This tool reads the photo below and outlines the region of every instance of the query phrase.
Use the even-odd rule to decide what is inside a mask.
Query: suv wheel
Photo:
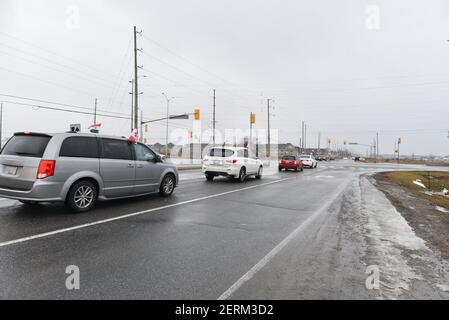
[[[161,183],[160,190],[159,192],[162,197],[167,197],[171,196],[174,191],[175,187],[175,179],[173,175],[171,174],[167,174],[163,179]]]
[[[258,174],[257,172],[256,179],[260,180],[262,177],[263,171],[263,167],[261,167],[263,166],[259,167]]]
[[[66,202],[70,209],[75,212],[79,213],[88,211],[93,208],[97,200],[97,195],[98,197],[96,186],[92,182],[85,180],[87,181],[81,181],[77,183],[70,189]]]
[[[207,181],[212,182],[214,180],[214,176],[212,175],[206,175],[206,177]]]
[[[238,179],[240,183],[241,182],[244,182],[246,178],[246,171],[245,167],[242,167],[240,170]]]

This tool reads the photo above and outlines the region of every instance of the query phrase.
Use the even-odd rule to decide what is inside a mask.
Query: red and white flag
[[[96,128],[100,128],[102,125],[100,122],[99,124],[95,124],[91,125],[88,129]]]

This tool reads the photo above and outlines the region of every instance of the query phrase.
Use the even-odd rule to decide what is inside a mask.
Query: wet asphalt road
[[[0,199],[0,299],[210,299],[225,298],[248,299],[271,298],[374,298],[364,287],[364,271],[353,260],[357,259],[353,243],[339,244],[347,262],[335,267],[332,232],[340,222],[330,214],[349,185],[358,179],[361,174],[382,170],[398,169],[397,165],[359,164],[349,161],[321,163],[317,169],[302,172],[275,172],[259,181],[252,178],[242,184],[221,178],[209,184],[198,171],[181,172],[181,184],[170,199],[163,199],[156,195],[132,199],[100,203],[94,211],[80,215],[72,214],[62,205],[26,206],[7,199]],[[68,291],[65,286],[68,265],[76,265],[80,268],[81,290]],[[303,279],[309,272],[316,285],[294,284],[297,279]],[[314,279],[316,269],[328,276]],[[318,233],[322,242],[316,242]],[[343,278],[341,271],[350,276]]]

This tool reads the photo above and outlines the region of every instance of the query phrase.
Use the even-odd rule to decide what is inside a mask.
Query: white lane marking
[[[76,230],[115,221],[158,211],[187,204],[197,202],[230,194],[238,192],[257,188],[290,180],[294,178],[286,178],[252,186],[229,191],[221,193],[198,198],[164,206],[133,213],[119,216],[112,218],[106,219],[62,229],[56,230],[27,237],[17,239],[0,243],[0,248],[15,244],[21,243],[58,234]]]
[[[346,188],[350,181],[349,179],[341,184],[337,190],[327,202],[310,216],[291,233],[275,247],[255,265],[219,297],[218,300],[226,300],[230,298],[242,285],[253,278],[253,276],[265,266],[281,251],[301,232],[317,218],[321,214],[331,206],[332,204],[340,195]]]

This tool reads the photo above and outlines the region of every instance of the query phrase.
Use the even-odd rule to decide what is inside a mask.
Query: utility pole
[[[304,126],[304,150],[307,149],[307,123],[305,123]]]
[[[376,133],[376,152],[377,150],[376,158],[379,158],[379,133]]]
[[[215,141],[216,137],[216,91],[214,88],[213,93],[213,144],[215,147],[216,139]]]
[[[267,106],[268,124],[268,138],[267,153],[267,157],[270,157],[271,155],[271,140],[270,123],[270,105],[271,99],[267,99]]]
[[[98,124],[97,123],[97,99],[98,101],[97,97],[95,100],[94,115],[94,125]]]
[[[170,116],[169,113],[170,101],[174,98],[170,98],[164,93],[161,94],[165,97],[167,105],[166,108],[167,115],[166,120],[166,143],[165,154],[167,158],[168,156],[168,152],[169,134],[169,120]]]
[[[133,124],[134,120],[134,80],[130,80],[129,83],[131,83],[132,90],[131,90],[130,94],[132,98],[131,101],[131,120],[130,124],[131,130],[130,132],[133,132],[134,126]]]
[[[318,132],[318,152],[320,152],[321,146],[321,132]]]
[[[0,151],[2,148],[2,129],[3,113],[3,103],[1,103],[0,106]]]
[[[250,135],[249,142],[248,146],[249,150],[252,150],[252,135],[253,119],[253,114],[251,111],[250,116]]]
[[[141,116],[140,131],[140,139],[139,137],[140,142],[143,142],[143,111],[141,111]]]
[[[137,54],[139,50],[138,51],[137,44],[137,36],[138,32],[137,31],[136,26],[134,26],[134,128],[138,130],[138,97],[139,93],[138,88],[138,69]]]
[[[304,153],[304,137],[305,129],[304,131],[305,125],[304,121],[302,121],[302,125],[301,138],[301,153]]]

